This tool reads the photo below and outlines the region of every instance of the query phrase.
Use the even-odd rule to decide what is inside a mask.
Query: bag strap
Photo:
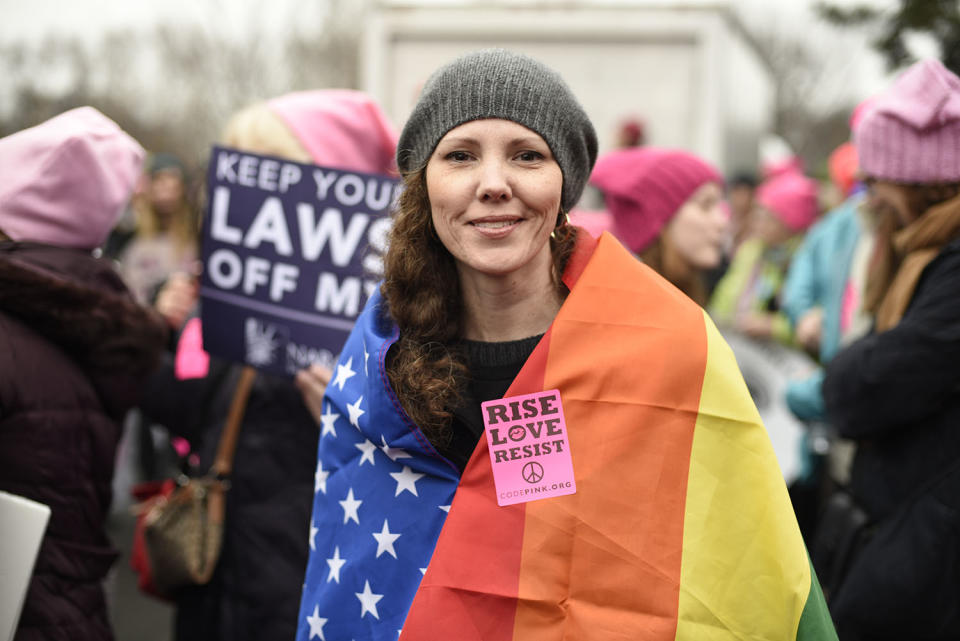
[[[244,366],[242,370],[233,395],[225,425],[221,435],[215,459],[210,471],[210,475],[222,479],[230,476],[240,428],[249,396],[256,374],[256,370],[249,366]]]

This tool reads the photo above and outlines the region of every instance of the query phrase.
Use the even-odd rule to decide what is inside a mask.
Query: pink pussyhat
[[[804,165],[803,161],[783,138],[770,134],[762,137],[758,149],[762,176],[766,181],[782,174],[791,173],[804,173]]]
[[[775,214],[791,231],[798,232],[805,230],[816,220],[818,211],[818,192],[816,182],[799,173],[789,172],[769,179],[758,188],[756,198],[758,203]]]
[[[145,153],[142,147],[114,122],[92,107],[83,107],[71,110],[35,126],[0,139],[0,166],[4,175],[0,185],[0,230],[15,241],[28,241],[71,248],[92,249],[101,245],[121,216],[141,173]]]
[[[612,218],[613,232],[627,248],[636,253],[643,251],[658,237],[662,229],[672,218],[686,201],[705,183],[712,182],[722,186],[723,180],[718,171],[700,158],[686,151],[647,147],[639,147],[613,151],[599,158],[589,182],[603,191],[606,206]]]
[[[855,129],[854,140],[859,154],[861,171],[869,177],[897,182],[917,184],[960,181],[960,79],[937,60],[931,59],[916,63],[901,75],[887,91],[877,97]]]
[[[396,173],[395,156],[397,134],[376,102],[368,95],[359,91],[338,89],[297,92],[284,95],[268,101],[268,107],[284,121],[311,155],[315,164],[361,172],[383,174]]]

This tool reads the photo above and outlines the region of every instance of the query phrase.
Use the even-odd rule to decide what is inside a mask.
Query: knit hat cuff
[[[860,170],[869,177],[897,182],[912,183],[951,182],[960,181],[960,120],[933,131],[916,131],[894,117],[875,112],[867,116],[855,136],[855,141],[860,157]]]

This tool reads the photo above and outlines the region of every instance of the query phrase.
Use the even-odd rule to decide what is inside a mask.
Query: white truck
[[[726,173],[757,167],[758,141],[772,126],[775,93],[770,73],[728,2],[710,0],[690,1],[622,0],[618,2],[507,0],[464,1],[380,0],[374,5],[364,34],[361,59],[362,87],[380,100],[388,115],[399,126],[405,121],[427,76],[437,67],[460,54],[480,48],[500,46],[532,55],[560,72],[582,103],[597,129],[601,153],[616,146],[619,125],[627,118],[639,118],[644,124],[647,144],[687,149],[713,162]]]

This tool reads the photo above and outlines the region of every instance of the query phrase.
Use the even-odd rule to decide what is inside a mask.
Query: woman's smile
[[[441,241],[454,257],[462,275],[467,278],[483,275],[497,277],[536,273],[549,274],[550,252],[549,237],[556,224],[560,206],[563,177],[560,168],[543,138],[522,125],[502,119],[483,119],[468,122],[449,131],[439,142],[427,165],[426,176],[433,224]]]

